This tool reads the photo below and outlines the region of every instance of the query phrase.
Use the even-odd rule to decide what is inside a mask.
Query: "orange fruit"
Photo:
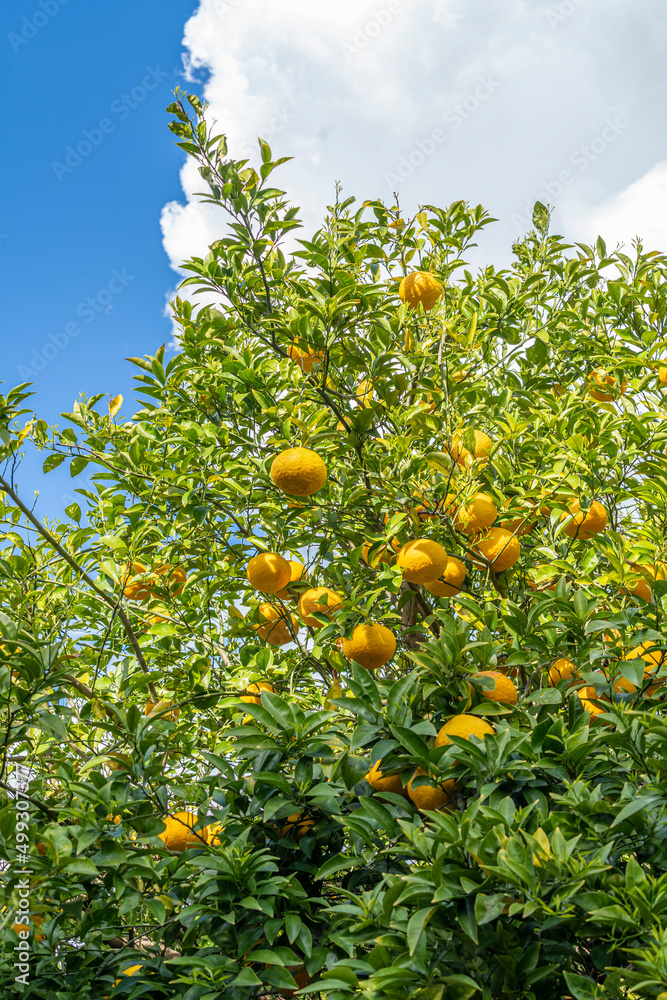
[[[583,706],[589,713],[593,717],[606,711],[606,709],[593,703],[599,701],[608,701],[600,696],[593,685],[587,686],[580,689],[576,692]]]
[[[475,535],[489,528],[495,520],[497,515],[497,508],[492,498],[485,494],[479,492],[467,503],[459,507],[454,516],[454,524],[457,529],[469,535]],[[450,498],[448,497],[447,507],[450,508]]]
[[[475,543],[476,550],[481,553],[490,562],[493,573],[500,573],[512,567],[520,557],[521,547],[517,537],[505,528],[493,527]]]
[[[292,631],[278,609],[268,603],[264,603],[259,606],[259,611],[263,618],[267,620],[267,625],[260,625],[256,627],[257,633],[271,645],[280,646],[293,642],[293,637],[299,630],[298,622],[294,616],[290,615]]]
[[[172,701],[161,700],[154,704],[152,700],[148,700],[145,706],[145,715],[148,716],[164,712],[172,706]],[[180,716],[180,709],[176,706],[173,710],[165,715],[161,715],[161,717],[175,721]]]
[[[448,555],[446,567],[440,578],[434,581],[428,582],[424,585],[426,590],[438,597],[449,597],[454,596],[459,593],[462,588],[467,572],[465,565],[456,557]]]
[[[560,681],[565,679],[569,680],[576,679],[579,675],[579,671],[576,665],[572,661],[567,658],[556,658],[549,668],[549,678],[551,686],[556,686]]]
[[[463,468],[474,460],[488,460],[492,444],[491,438],[486,434],[478,430],[470,431],[464,429],[453,434],[448,447],[449,453],[458,466]],[[474,439],[474,449],[472,453],[464,444],[464,438],[470,437],[471,432]]]
[[[479,717],[466,714],[461,714],[452,717],[443,725],[436,736],[435,747],[451,744],[450,735],[459,736],[468,740],[472,734],[482,740],[488,735],[492,735],[495,731],[494,727]]]
[[[305,567],[301,563],[295,560],[289,560],[290,570],[290,578],[288,586],[282,590],[278,592],[275,596],[282,600],[296,599],[289,588],[289,584],[300,581]]]
[[[287,354],[300,367],[303,372],[307,373],[311,372],[315,364],[321,364],[324,355],[312,351],[308,348],[304,349],[299,348],[295,343],[289,347]]]
[[[258,682],[256,683],[252,683],[247,686],[245,694],[241,696],[240,700],[245,703],[261,704],[260,692],[263,690],[275,693],[275,689],[270,683],[264,682]]]
[[[517,689],[512,680],[499,671],[480,671],[472,675],[472,679],[479,677],[487,677],[494,680],[494,687],[490,688],[486,688],[476,687],[479,694],[488,699],[502,704],[511,705],[516,705],[518,696]]]
[[[362,550],[362,557],[367,564],[374,568],[381,563],[384,564],[391,564],[395,554],[400,548],[400,544],[394,538],[390,544],[384,545],[376,551],[369,562],[370,551],[373,543],[369,542],[364,543]]]
[[[432,309],[444,292],[443,286],[430,272],[415,271],[405,276],[400,283],[399,290],[400,298],[412,308],[416,308],[421,304],[425,312]]]
[[[403,576],[406,581],[413,583],[427,583],[438,579],[445,571],[448,559],[447,554],[440,544],[430,539],[418,539],[407,543],[400,550],[397,557],[397,564],[403,571]]]
[[[308,831],[314,825],[315,821],[312,817],[303,817],[303,812],[298,812],[287,817],[286,824],[279,831],[281,838],[290,837],[298,842]]]
[[[322,627],[320,622],[313,616],[314,612],[331,618],[334,613],[342,608],[344,597],[327,587],[319,587],[308,590],[302,595],[298,604],[298,612],[305,624],[313,628]]]
[[[180,811],[171,816],[164,817],[165,830],[158,835],[168,850],[174,853],[181,853],[190,848],[204,845],[205,841],[202,833],[194,833],[193,828],[197,821],[197,814],[186,811]]]
[[[452,804],[452,797],[455,791],[455,782],[453,778],[440,783],[435,783],[435,779],[431,778],[432,784],[425,784],[415,787],[413,783],[415,778],[426,773],[424,769],[418,767],[409,782],[407,788],[409,797],[419,811],[430,810],[440,810]]]
[[[298,447],[283,451],[274,459],[271,466],[270,475],[275,486],[282,492],[296,496],[308,496],[317,493],[325,484],[327,477],[327,468],[324,462],[317,453],[307,448]]]
[[[130,600],[145,600],[151,597],[152,591],[149,583],[144,580],[133,580],[132,577],[143,576],[148,572],[146,566],[139,562],[135,561],[131,565],[126,567],[122,576],[123,592],[125,597]]]
[[[377,761],[365,776],[365,780],[370,784],[374,791],[383,792],[389,792],[408,797],[408,792],[402,782],[400,773],[391,774],[384,776],[380,766],[380,761]]]
[[[153,574],[165,578],[164,585],[170,592],[173,596],[179,596],[183,591],[188,576],[182,567],[170,565],[161,565],[152,570]]]
[[[17,935],[23,933],[25,939],[26,934],[32,934],[36,943],[46,939],[46,934],[35,932],[34,928],[40,928],[44,920],[44,916],[40,914],[31,914],[29,920],[28,924],[21,922],[13,924],[12,929]]]
[[[560,521],[567,520],[563,531],[568,537],[587,540],[604,531],[608,522],[607,512],[603,505],[596,501],[593,501],[587,511],[581,511],[579,499],[573,499],[568,504],[569,513],[563,513]]]
[[[663,385],[667,386],[667,365],[660,365],[658,372],[658,376],[659,380]]]
[[[343,638],[342,643],[343,652],[347,659],[356,663],[368,670],[376,670],[392,659],[396,650],[396,639],[394,633],[384,625],[377,623],[375,624],[360,624],[354,628],[351,638]]]
[[[612,389],[616,386],[616,378],[610,374],[606,374],[600,370],[594,370],[588,377],[589,387],[588,391],[590,396],[597,401],[611,401],[615,399],[618,394],[619,390]],[[627,386],[627,381],[623,381],[620,390],[621,396],[625,393]],[[605,387],[610,387],[613,391],[609,391]]]
[[[291,572],[290,563],[277,553],[265,552],[254,556],[249,562],[246,569],[247,579],[253,588],[264,593],[274,594],[284,589],[290,580]]]

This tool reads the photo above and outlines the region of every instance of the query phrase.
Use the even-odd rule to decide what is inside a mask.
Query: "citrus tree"
[[[269,180],[280,162],[260,140],[261,168],[229,157],[225,138],[211,133],[198,98],[177,92],[171,129],[199,166],[207,202],[220,208],[221,234],[205,258],[193,258],[173,312],[182,332],[176,356],[134,357],[141,408],[123,421],[121,397],[82,396],[59,430],[25,412],[25,385],[0,400],[3,518],[1,639],[3,919],[2,984],[19,979],[25,997],[269,998],[311,994],[333,1000],[466,1000],[657,997],[667,991],[667,727],[663,721],[667,644],[663,623],[667,585],[666,258],[636,245],[629,253],[565,242],[549,232],[548,211],[536,204],[533,230],[515,246],[512,267],[471,273],[464,258],[490,216],[461,202],[404,216],[398,204],[336,198],[320,231],[302,239],[296,210]],[[46,473],[64,463],[87,480],[62,519],[41,522],[20,487],[20,451],[26,439],[43,452]]]

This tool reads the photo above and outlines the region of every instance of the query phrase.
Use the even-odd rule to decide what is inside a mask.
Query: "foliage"
[[[405,220],[398,205],[338,199],[310,240],[296,238],[297,212],[268,180],[279,163],[262,140],[260,170],[228,157],[226,138],[210,134],[198,99],[177,94],[171,129],[199,164],[208,202],[222,209],[227,228],[206,257],[188,261],[185,285],[204,305],[176,298],[173,311],[181,330],[178,354],[133,359],[142,409],[120,421],[120,398],[80,397],[60,430],[24,412],[25,386],[0,399],[4,546],[0,554],[2,759],[3,944],[0,981],[13,982],[20,869],[29,861],[32,909],[44,938],[32,934],[28,997],[246,998],[290,995],[298,986],[332,1000],[464,1000],[655,997],[667,988],[664,927],[667,908],[667,731],[662,712],[667,543],[667,411],[658,364],[665,349],[666,258],[636,245],[632,254],[576,244],[549,233],[547,210],[537,204],[533,230],[515,246],[512,267],[471,273],[464,257],[490,218],[480,206],[425,207]],[[272,647],[256,633],[266,599],[289,621],[294,603],[250,589],[244,567],[260,551],[278,552],[306,566],[292,594],[323,585],[345,596],[343,608],[299,629],[288,646]],[[41,524],[14,486],[19,450],[27,437],[44,453],[47,473],[62,464],[90,479],[62,520]],[[460,595],[442,598],[413,583],[383,554],[420,536],[437,540],[469,573]],[[496,574],[454,516],[478,491],[488,494],[522,546],[512,569]],[[406,795],[374,791],[363,776],[377,760],[408,782],[417,767],[457,786],[451,808],[420,812]],[[268,473],[275,454],[298,445],[314,450],[328,465],[328,483],[314,496],[290,499],[276,489]],[[369,619],[388,626],[399,639],[394,660],[374,675],[344,658],[338,640]],[[445,291],[429,312],[400,303],[399,279],[415,269],[434,273]],[[571,500],[602,503],[610,523],[590,540],[565,533]],[[433,746],[444,720],[463,711],[491,721],[494,735]],[[194,812],[201,843],[175,855],[160,840],[166,816]],[[516,708],[492,701],[468,678],[482,670],[503,670],[520,689]],[[17,816],[12,773],[20,762],[31,769],[28,838]],[[490,456],[456,463],[452,435],[474,452],[474,429],[490,435]],[[551,686],[548,670],[555,658],[571,659],[580,676]],[[603,401],[590,395],[595,372],[610,376]],[[123,596],[129,579],[144,583],[142,599]],[[241,703],[248,685],[262,681],[272,687]],[[182,590],[163,567],[181,567],[188,575]],[[652,675],[636,649],[654,650]],[[310,372],[293,348],[318,357]],[[577,690],[592,685],[587,709]]]

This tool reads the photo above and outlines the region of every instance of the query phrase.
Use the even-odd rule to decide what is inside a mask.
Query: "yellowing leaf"
[[[109,407],[109,414],[112,418],[118,413],[123,403],[123,395],[117,395],[117,396],[110,398]]]

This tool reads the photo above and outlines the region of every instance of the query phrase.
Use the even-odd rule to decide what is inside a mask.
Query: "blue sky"
[[[176,284],[161,242],[160,215],[164,203],[180,194],[178,171],[184,155],[174,147],[165,110],[175,85],[183,83],[181,44],[184,23],[197,5],[193,0],[114,0],[110,4],[84,0],[13,0],[0,6],[0,42],[6,79],[11,81],[13,96],[6,106],[5,154],[0,161],[0,179],[5,195],[0,216],[0,253],[2,292],[2,375],[5,385],[35,381],[34,407],[51,422],[70,407],[81,391],[131,394],[131,368],[124,357],[152,352],[171,337],[170,323],[163,315],[166,294]],[[46,498],[60,508],[60,492],[70,489],[63,469],[45,480]],[[28,462],[25,486],[32,486],[34,463]]]
[[[553,227],[570,240],[593,240],[601,233],[612,248],[642,234],[648,248],[667,250],[667,139],[662,125],[667,91],[667,25],[660,0],[442,0],[139,0],[6,0],[0,8],[0,48],[12,94],[1,175],[5,196],[0,216],[3,352],[2,378],[7,382],[35,381],[34,407],[53,422],[83,392],[122,393],[130,414],[132,369],[125,357],[153,352],[173,335],[163,307],[178,285],[177,266],[222,235],[220,212],[198,203],[201,180],[194,164],[175,148],[164,109],[177,83],[209,100],[208,118],[229,135],[231,156],[255,156],[257,135],[270,141],[275,154],[295,157],[275,178],[301,208],[307,232],[317,227],[339,179],[347,196],[390,199],[398,190],[404,211],[423,203],[445,205],[461,198],[484,205],[499,221],[487,230],[470,264],[509,264],[512,242],[527,230],[536,199],[553,205]],[[30,455],[21,474],[24,493],[41,488],[39,511],[54,515],[73,499],[74,484],[63,467],[40,481],[38,462]]]

